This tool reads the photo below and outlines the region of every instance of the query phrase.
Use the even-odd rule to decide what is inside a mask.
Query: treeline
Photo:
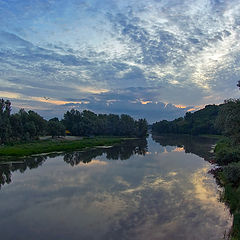
[[[112,114],[96,114],[90,111],[86,110],[82,112],[73,109],[65,113],[63,119],[53,118],[48,121],[34,111],[26,111],[22,109],[17,113],[11,115],[11,101],[2,99],[0,101],[0,144],[4,144],[19,141],[27,141],[37,139],[41,136],[49,135],[53,136],[63,136],[66,132],[70,135],[79,136],[100,136],[98,135],[115,136],[140,137],[145,137],[147,134],[147,121],[144,119],[135,120],[128,115],[124,114],[120,116]]]
[[[169,133],[178,134],[189,134],[193,135],[208,134],[220,134],[222,130],[222,129],[217,127],[216,124],[216,120],[218,116],[220,110],[222,106],[220,105],[208,105],[204,107],[206,108],[200,110],[193,113],[189,112],[186,113],[184,117],[181,117],[172,121],[169,121],[165,120],[157,122],[152,125],[152,131],[157,134]]]
[[[21,109],[18,113],[14,114],[11,114],[11,103],[9,100],[5,101],[2,98],[0,101],[0,143],[8,143],[12,141],[23,140],[27,140],[34,139],[38,136],[45,134],[47,131],[47,121],[45,120],[39,115],[35,112],[34,111],[30,111],[26,112],[25,110]]]
[[[93,136],[103,135],[136,137],[146,137],[148,128],[147,121],[144,119],[134,120],[130,115],[122,114],[121,116],[113,114],[96,114],[90,111],[85,110],[82,112],[72,109],[71,111],[67,111],[64,115],[62,122],[67,129],[76,136],[88,136],[95,135]]]

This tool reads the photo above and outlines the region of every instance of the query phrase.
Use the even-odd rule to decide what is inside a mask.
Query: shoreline
[[[224,202],[229,209],[232,216],[233,216],[233,220],[232,227],[229,234],[229,239],[234,240],[240,240],[240,180],[239,182],[240,176],[240,148],[233,145],[230,139],[226,138],[219,141],[216,146],[214,151],[217,164],[219,168],[217,170],[214,175],[218,184],[223,188],[223,192],[220,197],[220,201]]]
[[[37,140],[33,142],[15,144],[11,146],[9,145],[0,147],[0,161],[13,160],[11,159],[15,157],[20,158],[36,155],[43,155],[49,154],[55,152],[64,152],[80,150],[97,147],[104,147],[104,146],[108,147],[123,142],[132,138],[118,137],[96,137],[94,138],[84,138],[77,140],[61,139],[63,138],[57,139]]]

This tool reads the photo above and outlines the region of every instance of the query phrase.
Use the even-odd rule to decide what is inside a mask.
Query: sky
[[[86,109],[99,113],[129,114],[135,118],[146,118],[150,123],[164,119],[170,120],[182,116],[188,111],[194,111],[203,107],[207,104],[218,104],[229,98],[239,98],[240,93],[236,85],[240,77],[240,0],[109,0],[0,0],[0,98],[9,99],[12,103],[13,113],[22,108],[36,111],[47,119],[57,116],[61,119],[65,111],[75,108],[81,111]]]

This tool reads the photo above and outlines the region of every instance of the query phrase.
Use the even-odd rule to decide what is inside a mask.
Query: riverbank
[[[107,146],[116,144],[121,142],[127,139],[127,138],[104,137],[98,137],[94,138],[85,138],[78,140],[72,140],[61,138],[56,139],[38,140],[29,143],[17,144],[10,146],[0,146],[0,157],[7,159],[5,158],[31,156],[29,155],[55,152],[70,151],[81,150],[86,148],[90,148],[100,146]]]
[[[224,192],[222,193],[221,200],[225,202],[227,206],[229,206],[230,211],[233,216],[233,224],[232,229],[230,233],[231,236],[231,240],[240,240],[240,146],[234,145],[230,138],[224,138],[218,142],[215,148],[216,160],[220,168],[216,173],[216,177],[220,184],[220,185],[224,187]]]

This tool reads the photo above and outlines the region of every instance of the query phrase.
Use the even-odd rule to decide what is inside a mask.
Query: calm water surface
[[[209,162],[203,159],[211,159],[210,146],[215,142],[209,139],[174,136],[162,137],[150,137],[146,140],[130,141],[123,145],[107,149],[97,149],[86,152],[76,152],[63,155],[40,156],[12,164],[0,164],[1,185],[0,194],[0,235],[3,240],[36,240],[40,239],[73,240],[97,239],[102,240],[176,240],[216,240],[223,239],[224,233],[229,230],[232,220],[227,209],[224,204],[219,202],[219,192],[212,175],[207,172],[213,167]]]

